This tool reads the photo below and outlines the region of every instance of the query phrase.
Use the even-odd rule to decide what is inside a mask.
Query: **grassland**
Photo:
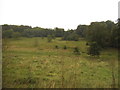
[[[58,38],[49,43],[46,38],[42,39],[42,38],[35,37],[37,38],[27,38],[11,39],[3,40],[3,58],[3,73],[2,71],[3,77],[3,88],[108,88],[117,87],[118,81],[118,54],[116,49],[108,49],[102,50],[100,57],[92,57],[86,54],[87,50],[86,42],[83,38],[79,41],[62,41]],[[81,55],[74,55],[73,50],[75,46],[79,47],[81,52]],[[64,45],[66,45],[68,49],[63,49]],[[56,45],[58,45],[58,49],[55,48]]]

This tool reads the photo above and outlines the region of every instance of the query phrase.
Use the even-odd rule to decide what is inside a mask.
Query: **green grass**
[[[37,38],[26,38],[12,39],[8,39],[5,43],[3,47],[3,73],[2,71],[3,77],[3,88],[111,88],[113,83],[112,72],[112,67],[114,70],[115,82],[116,86],[114,87],[117,87],[118,81],[118,58],[117,56],[118,54],[116,49],[107,49],[102,51],[100,57],[93,57],[89,56],[86,54],[87,50],[86,42],[83,38],[79,41],[62,41],[58,38],[49,43],[46,38],[42,39],[42,38],[35,37]],[[73,54],[73,48],[76,47],[76,46],[80,48],[81,53],[82,54],[78,56]],[[63,48],[66,44],[67,48],[65,51]],[[55,48],[56,44],[60,48],[58,49]]]

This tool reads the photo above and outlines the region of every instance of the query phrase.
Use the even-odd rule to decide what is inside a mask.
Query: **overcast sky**
[[[0,0],[0,24],[6,24],[25,25],[29,25],[33,27],[37,26],[45,28],[51,28],[58,27],[66,29],[76,29],[79,24],[90,24],[90,22],[99,21],[104,21],[109,20],[116,21],[118,17],[118,1],[120,1],[120,0]]]

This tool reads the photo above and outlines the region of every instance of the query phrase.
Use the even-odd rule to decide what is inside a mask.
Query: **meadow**
[[[117,49],[110,48],[102,50],[100,56],[98,57],[93,57],[88,55],[87,52],[86,40],[82,39],[82,38],[78,41],[62,41],[61,38],[57,38],[50,42],[47,41],[47,38],[33,37],[35,38],[28,38],[20,37],[22,38],[14,39],[15,38],[4,39],[3,42],[2,65],[3,69],[2,74],[3,82],[3,88],[107,88],[118,87],[118,54]],[[72,52],[74,47],[79,47],[81,54],[82,55],[76,55]],[[66,44],[67,49],[63,49]],[[55,47],[57,44],[58,48]]]

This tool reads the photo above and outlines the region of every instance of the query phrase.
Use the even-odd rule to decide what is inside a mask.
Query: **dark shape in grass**
[[[51,73],[53,73],[53,71],[48,72]]]
[[[67,49],[67,48],[66,44],[63,48],[63,49]]]
[[[39,62],[36,60],[32,61],[35,62]]]
[[[37,81],[33,78],[30,78],[28,81],[28,83],[33,84],[37,83],[35,82]]]
[[[47,81],[50,80],[46,77],[42,79],[45,81]]]
[[[86,44],[87,45],[89,45],[88,41]]]
[[[59,49],[58,45],[55,45],[55,48],[58,49]]]
[[[94,76],[92,73],[91,76]]]
[[[82,72],[81,72],[82,74],[84,73]]]
[[[16,54],[14,57],[18,57]]]
[[[36,84],[37,82],[37,78],[26,77],[28,78],[23,78],[15,80],[14,79],[14,83],[21,84],[28,84],[26,83],[31,84]]]
[[[80,55],[80,52],[78,47],[75,47],[73,52],[74,52],[75,55]]]

